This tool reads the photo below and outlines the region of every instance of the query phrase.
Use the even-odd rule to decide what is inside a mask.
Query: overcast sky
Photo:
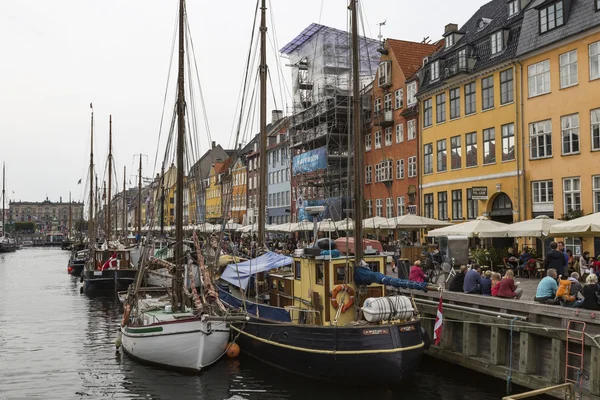
[[[70,190],[75,200],[83,200],[89,160],[89,103],[93,102],[95,117],[95,155],[98,174],[102,180],[107,150],[109,113],[113,118],[114,150],[120,188],[122,184],[123,165],[127,166],[127,175],[134,174],[134,153],[149,155],[144,161],[144,176],[151,176],[158,143],[158,134],[178,0],[0,0],[0,161],[6,161],[7,199],[41,201],[47,196],[53,201],[68,200]],[[243,76],[256,0],[188,0],[187,6],[212,138],[226,147],[230,142],[238,95]],[[369,37],[377,38],[378,23],[387,20],[383,33],[384,37],[417,41],[429,36],[433,41],[440,38],[446,23],[453,22],[462,25],[484,2],[474,0],[448,1],[369,0],[363,2],[365,31]],[[343,30],[347,27],[347,0],[270,0],[279,49],[314,21]],[[290,69],[270,49],[269,54],[271,73],[276,80],[275,60],[280,60],[286,80],[290,80]],[[209,146],[209,139],[203,133],[200,138],[202,154]],[[283,91],[276,87],[273,91],[279,96]],[[83,178],[82,185],[76,183]]]

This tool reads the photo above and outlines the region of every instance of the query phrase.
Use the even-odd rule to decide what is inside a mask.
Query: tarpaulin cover
[[[359,285],[368,285],[375,283],[392,286],[397,288],[421,290],[425,292],[427,291],[426,287],[428,283],[422,282],[416,282],[387,276],[381,273],[372,271],[367,267],[356,267],[354,273],[355,283]]]
[[[253,316],[271,320],[281,322],[291,322],[290,312],[282,308],[274,307],[266,305],[258,304],[248,301],[246,301],[246,309],[248,313]],[[236,309],[242,310],[244,309],[242,301],[219,287],[219,296],[221,300],[230,306]]]
[[[257,273],[262,272],[292,264],[294,258],[272,252],[269,252],[259,257],[237,264],[229,264],[225,269],[221,276],[222,279],[234,285],[243,289],[246,289],[251,276]]]

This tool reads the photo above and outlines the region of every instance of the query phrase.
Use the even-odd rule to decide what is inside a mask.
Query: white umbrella
[[[550,229],[550,236],[554,235],[558,236],[563,235],[567,237],[592,236],[596,236],[600,235],[600,212],[599,212],[564,222],[554,225]]]
[[[393,219],[389,219],[382,217],[377,216],[363,220],[363,229],[395,229],[396,224]]]
[[[307,221],[301,221],[301,222],[293,224],[291,224],[291,232],[308,231],[313,231],[314,227],[314,226],[313,222]]]
[[[398,217],[392,218],[396,224],[396,228],[403,229],[435,228],[448,226],[452,224],[449,222],[415,215],[413,214],[408,214]]]
[[[335,222],[336,227],[338,231],[353,231],[354,229],[354,222],[351,218],[346,218],[346,219],[339,221]]]
[[[519,222],[500,228],[499,231],[506,233],[508,237],[544,237],[549,235],[551,227],[562,222],[562,221],[550,218],[544,214],[533,219]]]
[[[292,227],[293,223],[282,223],[284,224],[275,225],[271,225],[267,227],[267,231],[272,232],[280,232],[287,233],[291,232]]]
[[[323,232],[335,232],[337,228],[335,222],[334,222],[330,219],[325,219],[317,223],[318,227],[318,231]]]
[[[474,236],[483,237],[506,237],[506,232],[495,233],[500,229],[507,226],[505,224],[489,220],[484,217],[479,217],[475,220],[474,220],[437,229],[428,232],[428,236],[432,237],[441,236],[459,236],[476,237]]]

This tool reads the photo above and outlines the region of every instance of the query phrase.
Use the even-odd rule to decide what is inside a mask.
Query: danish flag
[[[440,292],[440,296],[438,305],[436,318],[434,328],[434,345],[438,347],[441,340],[442,329],[443,317],[443,306],[442,295]]]

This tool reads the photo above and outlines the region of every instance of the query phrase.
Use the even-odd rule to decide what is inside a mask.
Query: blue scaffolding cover
[[[260,257],[236,264],[229,264],[225,269],[221,276],[222,279],[240,288],[246,289],[251,276],[257,273],[262,272],[292,264],[294,258],[272,252],[268,252]]]

